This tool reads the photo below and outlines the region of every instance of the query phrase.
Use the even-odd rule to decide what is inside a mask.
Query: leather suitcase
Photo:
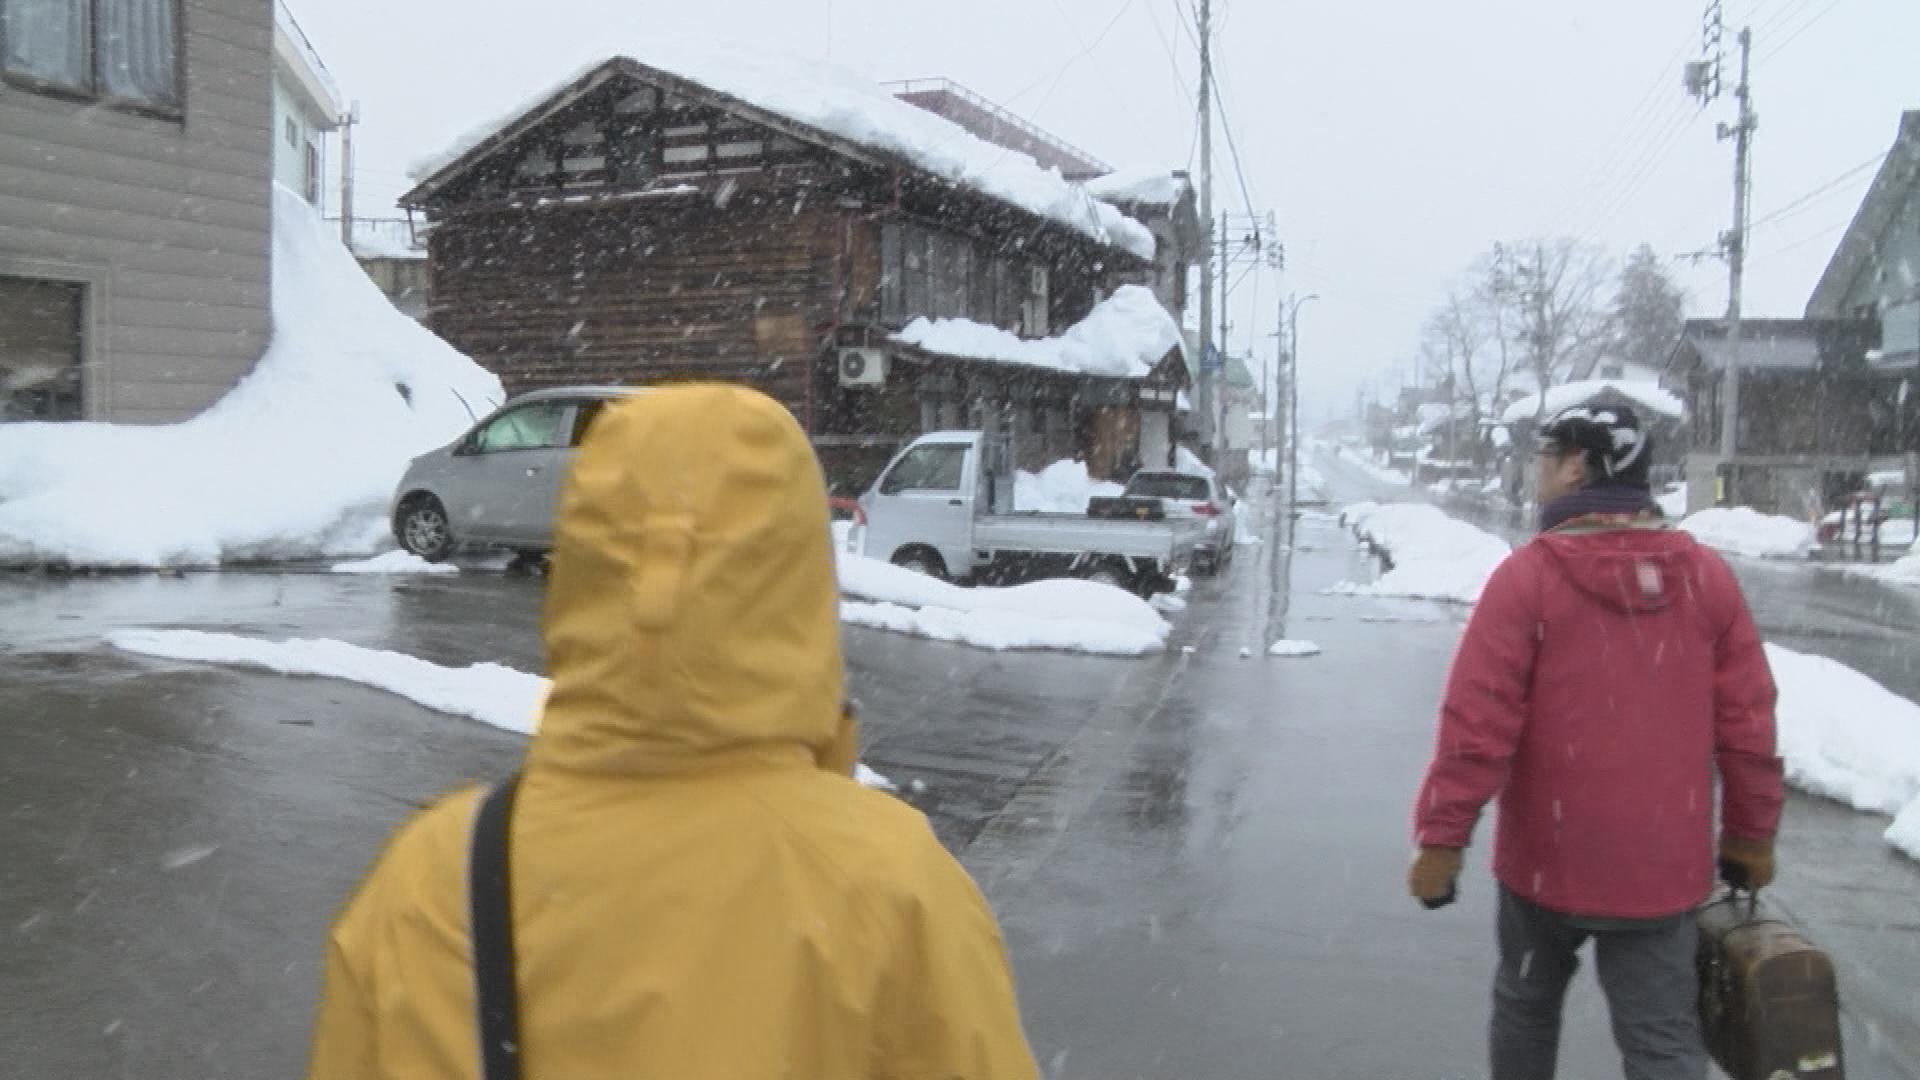
[[[1790,924],[1768,915],[1752,896],[1722,895],[1699,910],[1700,1011],[1707,1045],[1714,1059],[1733,1080],[1845,1080],[1836,983],[1831,959]]]

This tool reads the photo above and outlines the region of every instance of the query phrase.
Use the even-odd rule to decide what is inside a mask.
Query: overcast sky
[[[1245,177],[1244,195],[1226,139],[1215,130],[1216,209],[1275,211],[1290,258],[1284,282],[1269,274],[1243,282],[1233,297],[1231,349],[1269,355],[1278,293],[1320,294],[1301,318],[1306,393],[1315,413],[1351,408],[1356,388],[1386,379],[1415,352],[1421,324],[1463,266],[1494,242],[1560,234],[1585,238],[1621,254],[1644,240],[1665,256],[1708,247],[1731,220],[1731,144],[1714,140],[1714,122],[1731,119],[1735,27],[1755,27],[1755,221],[1760,221],[1886,152],[1903,108],[1920,108],[1920,4],[1909,0],[1727,0],[1728,94],[1703,113],[1681,91],[1680,64],[1698,53],[1703,5],[1689,0],[1622,0],[1577,4],[1545,0],[1393,0],[1372,4],[1214,0],[1219,77]],[[566,75],[583,41],[605,41],[608,56],[652,34],[719,34],[844,65],[876,79],[947,75],[1116,166],[1194,167],[1196,52],[1186,0],[701,0],[556,0],[500,6],[452,0],[287,0],[346,95],[361,101],[363,122],[357,142],[360,214],[386,213],[412,162]],[[1797,316],[1875,170],[1868,167],[1755,229],[1745,308],[1750,315]],[[1720,314],[1726,301],[1725,264],[1676,262],[1695,314]]]

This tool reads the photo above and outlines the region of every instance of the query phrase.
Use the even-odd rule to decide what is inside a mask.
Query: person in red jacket
[[[1664,523],[1648,489],[1650,441],[1630,407],[1582,407],[1559,412],[1541,431],[1537,462],[1541,534],[1505,559],[1490,578],[1462,637],[1441,708],[1436,750],[1416,803],[1410,893],[1431,908],[1452,900],[1465,849],[1486,802],[1499,797],[1493,869],[1499,882],[1498,948],[1490,1045],[1493,1080],[1550,1080],[1555,1074],[1562,1004],[1581,946],[1591,938],[1628,1080],[1703,1080],[1708,1062],[1697,1018],[1694,911],[1712,892],[1717,853],[1722,876],[1753,889],[1770,883],[1783,791],[1773,715],[1776,692],[1760,639],[1735,578],[1721,557]],[[1716,772],[1720,783],[1718,843],[1714,832]]]

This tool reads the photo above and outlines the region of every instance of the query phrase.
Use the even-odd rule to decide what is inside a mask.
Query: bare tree
[[[1541,239],[1514,246],[1495,245],[1495,282],[1501,294],[1513,296],[1524,316],[1524,368],[1534,377],[1539,393],[1537,415],[1544,415],[1548,391],[1600,356],[1611,341],[1613,330],[1608,293],[1614,277],[1610,259],[1599,249],[1570,238]]]

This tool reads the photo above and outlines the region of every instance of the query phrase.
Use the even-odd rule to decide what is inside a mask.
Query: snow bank
[[[1709,509],[1684,519],[1679,526],[1707,545],[1728,553],[1754,557],[1804,557],[1814,544],[1815,536],[1813,526],[1792,519],[1761,514],[1747,507]]]
[[[310,205],[283,188],[274,194],[273,339],[254,371],[208,412],[178,425],[147,427],[84,423],[0,425],[0,562],[64,562],[83,565],[138,567],[209,565],[237,559],[367,554],[390,546],[385,507],[410,458],[458,437],[473,422],[467,406],[483,411],[503,398],[499,381],[392,307]]]
[[[1360,468],[1377,481],[1388,484],[1402,486],[1411,486],[1412,478],[1404,472],[1381,465],[1372,455],[1342,447],[1339,454]]]
[[[1868,812],[1896,815],[1886,838],[1911,857],[1920,860],[1920,707],[1849,667],[1832,660],[1768,644],[1767,653],[1780,695],[1777,713],[1779,751],[1786,764],[1787,778],[1794,786]]]
[[[1330,591],[1342,595],[1415,598],[1467,603],[1476,601],[1488,577],[1510,551],[1508,544],[1496,536],[1452,518],[1428,504],[1360,504],[1346,508],[1340,517],[1361,539],[1386,552],[1392,568],[1373,583],[1342,582]]]
[[[1665,516],[1672,521],[1679,521],[1687,516],[1689,492],[1687,483],[1678,483],[1669,486],[1667,490],[1656,497],[1656,501]]]
[[[1914,587],[1920,587],[1920,551],[1907,555],[1889,565],[1850,568],[1850,572],[1872,577],[1890,584]]]
[[[1302,640],[1281,640],[1273,643],[1268,650],[1268,655],[1273,657],[1302,658],[1318,655],[1323,651],[1316,643]]]
[[[1184,340],[1176,323],[1148,287],[1125,284],[1093,308],[1086,317],[1055,338],[1026,339],[992,325],[956,318],[916,318],[890,340],[941,355],[1029,366],[1077,374],[1142,379],[1172,350],[1184,350]]]
[[[329,639],[296,639],[276,642],[229,634],[167,629],[127,629],[111,632],[106,641],[120,650],[168,659],[243,667],[283,674],[341,679],[382,689],[434,710],[473,719],[510,731],[531,735],[547,693],[546,679],[488,662],[455,669],[403,654],[364,648]]]
[[[1149,260],[1156,245],[1150,230],[1067,180],[1054,168],[1041,168],[1031,157],[982,140],[949,120],[896,98],[880,86],[846,69],[751,49],[736,40],[698,39],[659,35],[635,41],[626,56],[637,63],[678,76],[756,107],[888,156],[897,157],[957,185],[973,189]],[[416,162],[411,172],[416,179],[428,179],[614,57],[603,40],[579,42],[573,73],[461,137],[440,153]]]
[[[1562,410],[1585,403],[1605,391],[1610,390],[1630,399],[1633,404],[1658,415],[1677,420],[1685,416],[1685,408],[1681,399],[1655,382],[1630,380],[1590,380],[1567,383],[1547,390],[1544,412],[1549,417]],[[1516,400],[1502,415],[1503,422],[1509,424],[1533,418],[1542,413],[1539,393]]]
[[[1084,514],[1091,498],[1098,496],[1120,496],[1125,490],[1123,485],[1092,480],[1084,463],[1071,460],[1062,460],[1048,466],[1037,474],[1024,471],[1015,472],[1015,511],[1030,512]]]
[[[1094,197],[1113,203],[1152,206],[1158,208],[1172,208],[1193,188],[1190,181],[1165,169],[1125,169],[1086,182],[1085,188]]]
[[[346,574],[381,575],[422,574],[457,575],[460,571],[458,567],[449,563],[433,563],[405,551],[392,551],[373,558],[334,564],[330,572]]]
[[[842,601],[841,618],[848,623],[994,650],[1045,649],[1108,655],[1136,656],[1162,650],[1171,628],[1151,604],[1119,588],[1073,579],[1057,579],[1004,588],[962,588],[864,556],[841,552],[838,557],[840,590],[854,599]]]
[[[229,634],[167,629],[125,629],[109,633],[107,643],[121,650],[159,658],[262,670],[285,675],[333,678],[382,689],[433,710],[474,719],[505,730],[528,735],[534,734],[551,683],[546,678],[489,662],[454,669],[400,653],[369,649],[330,639],[295,639],[277,642]],[[866,786],[888,791],[899,790],[889,779],[860,762],[854,778]]]
[[[1175,451],[1175,467],[1178,471],[1211,478],[1216,474],[1196,453],[1186,446],[1180,444]]]

